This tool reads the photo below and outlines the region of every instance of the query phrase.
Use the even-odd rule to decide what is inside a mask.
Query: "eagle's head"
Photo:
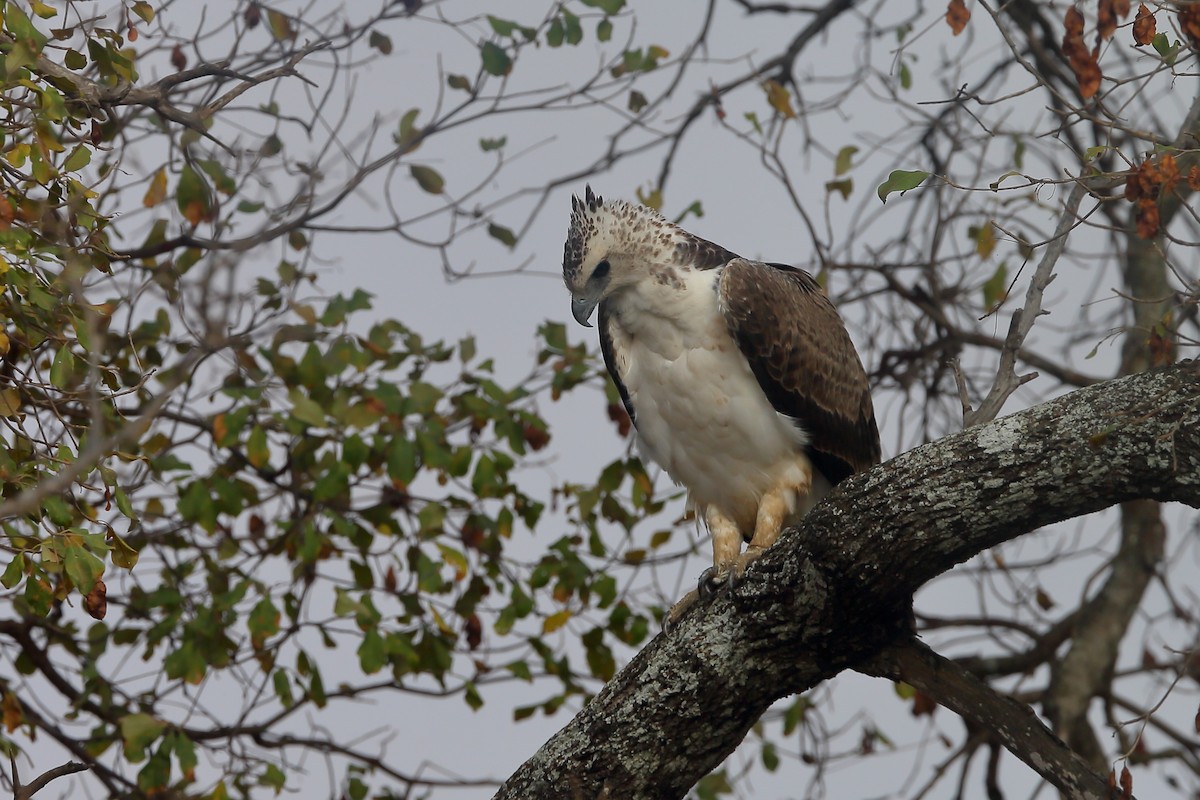
[[[622,201],[607,202],[594,194],[588,185],[583,199],[573,195],[570,227],[564,250],[563,270],[564,280],[572,296],[572,314],[580,324],[590,327],[589,320],[596,306],[609,295],[647,276],[652,265],[665,262],[672,256],[677,238],[686,235],[652,209]]]

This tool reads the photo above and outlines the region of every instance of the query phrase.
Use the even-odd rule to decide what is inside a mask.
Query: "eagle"
[[[698,586],[667,612],[667,627],[677,622],[698,598],[741,579],[749,564],[841,481],[880,462],[881,448],[867,376],[841,317],[817,281],[802,268],[747,259],[686,231],[645,206],[622,201],[606,202],[587,186],[583,200],[573,195],[569,230],[564,250],[563,273],[575,320],[588,328],[595,310],[603,359],[636,431],[638,450],[688,490],[690,503],[711,534],[714,564],[701,575]]]

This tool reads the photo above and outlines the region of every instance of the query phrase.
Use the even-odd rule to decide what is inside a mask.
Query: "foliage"
[[[516,720],[575,710],[657,630],[657,616],[699,569],[681,496],[622,448],[631,425],[610,385],[598,413],[581,387],[605,386],[591,343],[552,321],[518,344],[457,333],[442,342],[387,314],[390,303],[338,275],[365,239],[382,237],[412,272],[411,293],[426,280],[521,271],[547,252],[539,215],[593,175],[705,233],[723,216],[752,209],[756,231],[722,243],[757,256],[793,248],[844,310],[871,370],[890,453],[961,428],[965,404],[1026,402],[1173,359],[1196,344],[1195,226],[1189,195],[1200,187],[1193,102],[1178,88],[1194,77],[1198,6],[991,4],[948,3],[945,11],[835,2],[813,6],[713,0],[698,18],[655,25],[654,6],[614,0],[547,2],[538,10],[454,2],[267,4],[241,0],[227,17],[181,1],[94,3],[3,3],[0,145],[0,427],[0,581],[9,603],[0,616],[0,744],[42,772],[64,753],[90,767],[88,781],[113,796],[259,797],[306,786],[305,758],[326,757],[329,782],[348,797],[405,795],[471,782],[419,769],[428,753],[388,751],[375,724],[349,733],[323,724],[332,709],[431,696],[475,709],[507,702],[499,688],[520,686]],[[980,615],[918,605],[919,625],[995,686],[1039,696],[1095,765],[1166,763],[1195,773],[1195,742],[1155,704],[1126,701],[1117,686],[1145,680],[1165,698],[1192,668],[1195,612],[1186,544],[1165,559],[1162,529],[1188,530],[1145,509],[1101,547],[1044,538],[996,551],[956,577],[981,604]],[[746,795],[747,774],[765,768],[820,792],[836,759],[908,757],[891,725],[838,709],[833,685],[771,709],[741,751],[694,788],[696,797]],[[556,400],[605,454],[587,480],[550,478]],[[1025,297],[1064,220],[1071,239],[1053,270],[1071,290],[1047,299],[1055,329]],[[983,747],[1000,763],[1001,743],[973,730],[933,772],[931,787]],[[931,721],[937,705],[911,688],[887,700]],[[373,72],[386,75],[392,94],[368,97],[358,87]],[[1117,650],[1129,630],[1144,641],[1140,662]],[[478,773],[456,754],[436,758],[454,776]],[[506,350],[532,353],[516,374],[497,363]],[[396,67],[408,50],[431,56],[418,72]],[[1071,686],[1085,687],[1082,711],[1063,711]],[[514,304],[532,328],[551,312]],[[1105,724],[1087,722],[1092,698],[1105,701]],[[590,131],[552,136],[565,118]],[[951,741],[930,722],[923,743]],[[1093,642],[1104,652],[1075,673]],[[1088,188],[1072,208],[1067,183]],[[1115,720],[1137,713],[1138,731]]]
[[[288,129],[303,109],[277,83],[294,79],[315,52],[392,52],[387,26],[403,24],[407,10],[384,11],[342,30],[340,15],[312,21],[244,2],[230,29],[189,39],[173,32],[171,9],[138,2],[96,25],[80,23],[77,12],[34,3],[35,19],[11,1],[4,8],[4,174],[0,234],[5,388],[0,392],[5,568],[5,747],[12,748],[46,733],[82,759],[111,794],[155,796],[168,789],[233,798],[296,785],[281,753],[297,744],[290,723],[332,703],[413,684],[482,704],[481,687],[503,673],[524,681],[549,675],[561,688],[543,704],[548,711],[614,672],[613,642],[637,645],[650,629],[646,610],[630,608],[603,565],[614,556],[596,531],[604,519],[626,525],[660,505],[638,460],[615,461],[594,486],[564,486],[556,494],[589,540],[566,536],[530,562],[511,551],[542,520],[548,499],[523,489],[523,465],[552,440],[538,404],[596,378],[596,365],[559,323],[542,326],[537,364],[523,379],[505,382],[469,335],[454,343],[427,340],[400,321],[382,318],[362,289],[328,293],[313,262],[323,219],[358,184],[389,164],[404,164],[419,190],[442,196],[447,184],[437,169],[408,157],[474,100],[419,126],[417,109],[404,116],[392,148],[374,164],[352,162],[331,190]],[[580,41],[579,16],[565,10],[537,30],[490,18],[498,38],[482,44],[479,75],[462,88],[475,98],[484,92],[485,74],[505,75],[517,50],[568,20],[570,44]],[[344,757],[360,788],[379,760],[331,736],[298,744]],[[567,659],[546,639],[570,622],[585,642],[582,659]],[[191,58],[231,35],[236,43],[232,66]],[[507,247],[517,244],[514,231],[488,217],[486,232]],[[240,136],[230,121],[249,112],[259,123]],[[319,22],[329,28],[303,47],[298,33]],[[175,700],[215,707],[201,720]],[[165,56],[173,69],[156,82],[139,74],[161,70]],[[130,675],[129,660],[144,663],[151,677]],[[231,690],[240,699],[224,707],[213,698]],[[498,137],[482,141],[483,152],[504,149]],[[605,2],[599,25],[621,5]]]

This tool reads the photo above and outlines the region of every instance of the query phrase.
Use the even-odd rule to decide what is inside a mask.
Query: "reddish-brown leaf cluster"
[[[98,620],[104,619],[107,611],[106,586],[103,580],[97,578],[92,589],[84,598],[84,608],[89,615]]]
[[[610,420],[616,424],[619,435],[623,438],[629,434],[632,428],[632,422],[628,414],[622,404],[612,403],[607,406],[607,414]]]
[[[1121,796],[1122,800],[1127,800],[1132,797],[1133,783],[1131,774],[1127,766],[1123,765],[1122,771],[1120,777],[1120,782]]]
[[[530,423],[524,423],[522,432],[523,438],[532,450],[537,451],[542,449],[550,442],[550,434],[544,429],[536,426]]]
[[[473,651],[478,648],[482,640],[482,626],[480,618],[475,614],[471,614],[464,620],[464,629],[469,649]]]
[[[945,17],[947,22],[955,36],[959,35],[965,28],[970,19],[970,11],[966,8],[964,0],[950,0]]]
[[[913,717],[930,716],[932,717],[938,706],[938,704],[934,698],[922,691],[918,690],[914,693],[912,706],[910,712]]]
[[[1193,165],[1188,172],[1187,183],[1190,189],[1194,191],[1200,191],[1200,165]]]
[[[1089,50],[1084,40],[1084,19],[1082,13],[1073,5],[1067,12],[1064,20],[1065,28],[1062,51],[1076,77],[1080,94],[1083,99],[1088,99],[1095,95],[1099,88],[1102,75],[1098,62],[1099,48]]]
[[[1189,2],[1180,6],[1178,12],[1179,25],[1181,30],[1187,37],[1193,48],[1200,48],[1200,4]]]
[[[1106,40],[1111,39],[1117,27],[1119,19],[1128,17],[1130,10],[1130,0],[1100,0],[1098,7],[1098,34],[1099,40]]]
[[[1151,238],[1159,232],[1160,222],[1158,199],[1162,194],[1171,192],[1180,180],[1180,175],[1175,157],[1168,153],[1158,158],[1148,158],[1128,175],[1125,190],[1125,198],[1135,204],[1135,216],[1138,235],[1142,238]]]
[[[171,51],[170,60],[171,64],[177,71],[181,71],[187,67],[187,58],[180,45],[176,44]]]
[[[1151,44],[1156,34],[1156,19],[1148,7],[1143,2],[1139,7],[1133,26],[1133,35],[1135,43],[1140,46]]]
[[[1151,332],[1147,341],[1151,363],[1153,367],[1163,366],[1175,363],[1176,359],[1176,351],[1174,339],[1170,331],[1157,325]]]

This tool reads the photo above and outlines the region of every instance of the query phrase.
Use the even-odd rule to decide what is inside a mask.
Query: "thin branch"
[[[1076,182],[1060,216],[1055,232],[1030,281],[1022,308],[1013,313],[1004,346],[1001,352],[996,378],[990,391],[976,410],[964,414],[964,427],[971,427],[995,419],[1007,399],[1023,384],[1036,377],[1036,372],[1017,377],[1015,366],[1019,352],[1037,319],[1044,313],[1042,306],[1043,292],[1055,277],[1055,267],[1065,248],[1069,232],[1079,223],[1078,209],[1087,190],[1085,180]]]

